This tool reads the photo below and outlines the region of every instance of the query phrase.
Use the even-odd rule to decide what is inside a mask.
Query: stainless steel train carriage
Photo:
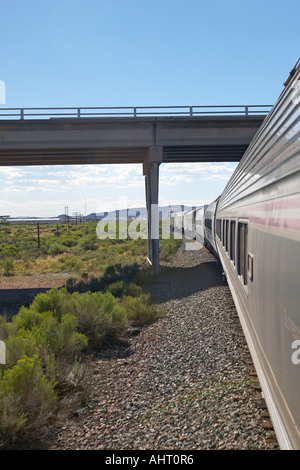
[[[173,231],[175,236],[181,238],[182,234],[185,234],[189,238],[195,238],[196,234],[195,210],[194,207],[193,209],[189,209],[184,211],[179,211],[173,214],[172,215],[173,220],[171,223],[174,227]],[[180,237],[179,236],[180,233]]]
[[[188,210],[183,213],[183,226],[184,234],[187,239],[196,239],[196,209],[194,208],[195,209]]]
[[[205,206],[196,209],[195,212],[195,225],[196,235],[195,237],[197,241],[203,245],[204,245],[205,241],[204,230],[205,226],[204,225],[204,218],[205,212],[208,206],[204,205]]]
[[[174,237],[177,238],[181,238],[183,233],[184,221],[184,213],[182,210],[171,215],[173,222],[172,221]]]
[[[281,449],[300,449],[300,282],[300,98],[300,59],[285,83],[285,88],[254,138],[219,199],[213,202],[205,211],[205,233],[209,247],[215,251],[223,266],[254,362],[263,392]]]
[[[207,205],[195,208],[184,211],[179,212],[172,214],[172,218],[171,225],[173,228],[173,233],[176,233],[182,235],[183,233],[187,240],[196,240],[202,244],[204,244],[204,215]]]
[[[206,208],[204,216],[204,242],[205,246],[215,253],[217,256],[217,249],[215,232],[216,218],[216,212],[220,197],[216,199]]]

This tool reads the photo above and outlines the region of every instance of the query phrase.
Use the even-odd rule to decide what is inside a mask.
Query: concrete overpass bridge
[[[142,163],[145,178],[146,198],[148,213],[148,247],[149,257],[155,270],[159,271],[158,211],[152,209],[158,205],[159,169],[160,163],[177,162],[239,162],[272,105],[242,106],[180,106],[176,107],[88,108],[0,108],[0,166],[100,164]]]

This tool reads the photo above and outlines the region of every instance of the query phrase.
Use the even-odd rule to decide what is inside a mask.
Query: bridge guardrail
[[[207,106],[203,105],[199,106],[164,106],[110,107],[59,107],[37,108],[12,108],[4,107],[0,108],[0,119],[22,119],[43,118],[47,117],[51,118],[68,117],[82,118],[87,117],[147,117],[164,116],[168,117],[177,116],[185,116],[190,117],[234,114],[243,116],[256,115],[267,115],[273,105],[211,105]]]

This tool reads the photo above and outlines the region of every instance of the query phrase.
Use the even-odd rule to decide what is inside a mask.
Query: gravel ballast
[[[264,402],[235,307],[228,287],[222,280],[221,270],[212,254],[204,248],[200,250],[184,250],[184,244],[172,261],[162,265],[158,283],[146,288],[163,309],[164,314],[156,323],[144,328],[135,336],[130,337],[129,343],[107,354],[100,355],[91,361],[90,395],[85,406],[61,427],[54,430],[48,444],[48,449],[76,450],[145,450],[278,449],[278,444]]]

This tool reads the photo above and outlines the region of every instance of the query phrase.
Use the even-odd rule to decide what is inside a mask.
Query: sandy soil
[[[52,274],[46,273],[48,274],[35,274],[31,276],[11,276],[7,277],[3,276],[0,277],[0,315],[5,315],[6,317],[10,317],[18,312],[20,307],[24,305],[28,306],[36,295],[41,292],[44,292],[54,287],[61,287],[65,285],[67,279],[71,276],[68,274],[58,274],[54,273]]]

